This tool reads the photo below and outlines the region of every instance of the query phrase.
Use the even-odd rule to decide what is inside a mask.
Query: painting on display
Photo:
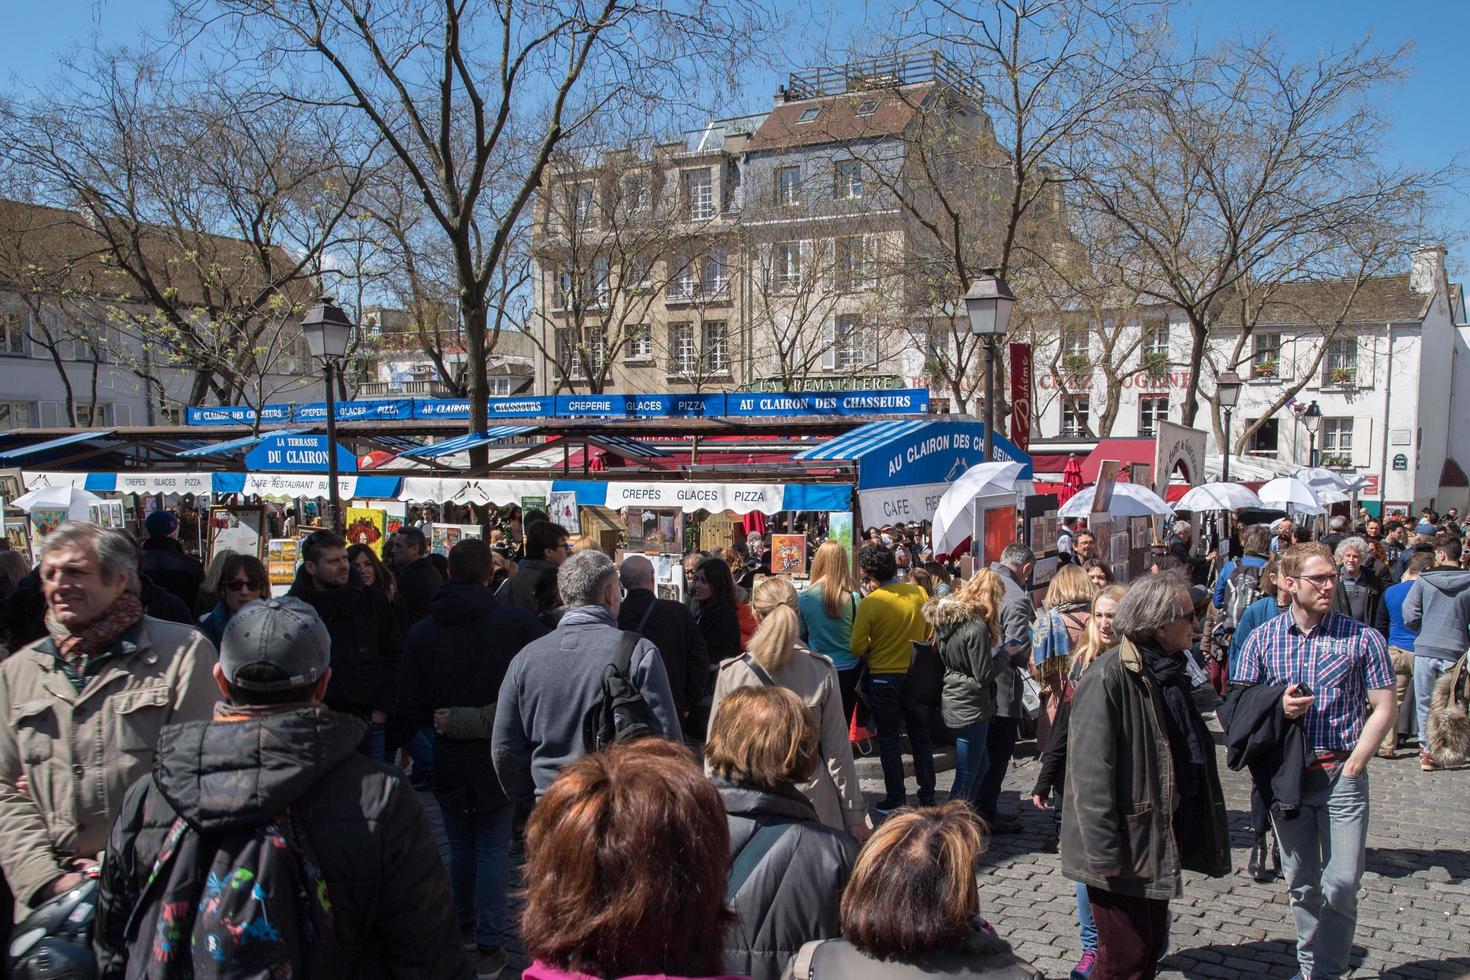
[[[296,573],[299,551],[297,539],[269,539],[267,543],[267,559],[266,564],[269,584],[289,586],[293,583]]]
[[[4,525],[6,543],[11,549],[26,556],[31,553],[30,543],[27,533],[28,522],[21,520],[5,520]]]
[[[39,507],[31,510],[29,515],[34,537],[38,540],[51,532],[68,519],[68,510],[64,508],[49,508]]]
[[[407,503],[403,501],[376,500],[371,502],[373,507],[384,511],[386,516],[384,529],[385,537],[390,537],[402,529],[407,518]]]
[[[807,534],[772,534],[771,539],[771,574],[804,577],[808,574],[807,549]]]
[[[849,564],[851,563],[853,554],[853,514],[849,511],[833,512],[828,515],[828,540],[835,540],[842,544],[847,554]]]
[[[544,512],[547,510],[547,498],[544,496],[526,496],[519,499],[522,515],[531,510],[538,510]]]
[[[483,529],[478,525],[466,525],[435,523],[428,529],[431,553],[447,556],[450,550],[464,538],[483,538]]]
[[[102,528],[120,530],[124,529],[125,522],[123,502],[119,500],[106,500],[88,506],[88,521]]]
[[[549,519],[565,528],[570,535],[581,535],[579,510],[575,491],[556,491],[550,493],[547,503]]]
[[[264,541],[265,514],[263,507],[211,507],[209,514],[209,539],[210,555],[221,549],[228,549],[237,553],[261,557]]]
[[[346,511],[346,531],[345,538],[349,546],[355,544],[365,544],[381,559],[384,540],[386,536],[387,512],[379,508],[356,507],[348,507]]]
[[[681,510],[674,508],[626,509],[625,523],[627,527],[627,549],[632,552],[655,553],[682,553],[684,515]]]

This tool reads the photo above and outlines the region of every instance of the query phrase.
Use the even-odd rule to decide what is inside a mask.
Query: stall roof
[[[0,460],[15,460],[94,440],[100,440],[112,436],[116,430],[106,429],[72,433],[41,442],[0,451]],[[4,436],[14,436],[31,434],[42,430],[22,430],[7,431]]]
[[[1156,456],[1156,440],[1151,437],[1109,438],[1101,440],[1081,462],[1081,474],[1085,484],[1095,483],[1102,463],[1108,460],[1118,461],[1127,473],[1127,467],[1134,464],[1146,464],[1152,467]]]
[[[438,458],[534,432],[537,427],[533,425],[508,425],[489,428],[482,432],[469,433],[430,444],[405,450],[401,455],[413,458]]]
[[[210,444],[184,450],[174,454],[181,458],[197,458],[209,456],[222,456],[251,448],[267,437],[279,435],[300,435],[310,430],[302,428],[287,428],[263,430],[260,434],[241,437],[220,443]]]

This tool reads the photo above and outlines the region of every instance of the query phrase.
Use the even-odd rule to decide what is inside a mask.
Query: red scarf
[[[91,659],[107,650],[118,637],[142,617],[143,611],[139,598],[131,592],[125,590],[99,617],[87,624],[74,629],[63,624],[48,610],[46,617],[46,627],[60,657],[80,675],[84,675]]]

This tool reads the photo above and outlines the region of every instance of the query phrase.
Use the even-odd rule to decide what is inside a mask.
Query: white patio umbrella
[[[1204,484],[1190,489],[1175,505],[1176,510],[1193,512],[1214,511],[1232,511],[1249,508],[1260,509],[1264,506],[1259,496],[1248,488],[1236,483],[1225,483],[1217,482]]]
[[[1166,502],[1151,490],[1139,484],[1129,483],[1119,483],[1114,486],[1108,514],[1114,517],[1172,517],[1172,510]],[[1079,492],[1058,510],[1058,515],[1065,518],[1084,517],[1091,512],[1096,486],[1090,486]]]
[[[1319,493],[1325,488],[1343,493],[1342,502],[1350,499],[1347,495],[1354,489],[1361,489],[1367,482],[1360,476],[1350,479],[1335,471],[1322,467],[1305,467],[1293,471],[1292,476],[1300,480]],[[1328,501],[1324,499],[1324,503],[1341,501]]]
[[[948,489],[937,504],[932,525],[932,548],[937,553],[951,553],[967,538],[972,535],[975,521],[975,502],[977,497],[1016,492],[1022,463],[1008,461],[998,461],[976,465],[965,471]]]
[[[1259,489],[1258,495],[1265,506],[1272,509],[1284,510],[1289,513],[1313,516],[1324,515],[1326,512],[1316,492],[1306,482],[1294,477],[1283,477],[1268,482]]]
[[[15,499],[11,505],[29,514],[36,509],[65,509],[70,520],[85,521],[89,519],[89,506],[103,502],[102,498],[88,491],[67,485],[56,485],[38,488]]]

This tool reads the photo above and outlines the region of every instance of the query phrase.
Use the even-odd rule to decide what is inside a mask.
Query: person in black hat
[[[196,601],[205,576],[204,568],[200,560],[186,553],[178,539],[179,522],[174,514],[168,511],[158,510],[149,514],[144,523],[147,536],[141,545],[142,553],[141,570],[146,579],[176,597],[184,604],[186,612]]]

